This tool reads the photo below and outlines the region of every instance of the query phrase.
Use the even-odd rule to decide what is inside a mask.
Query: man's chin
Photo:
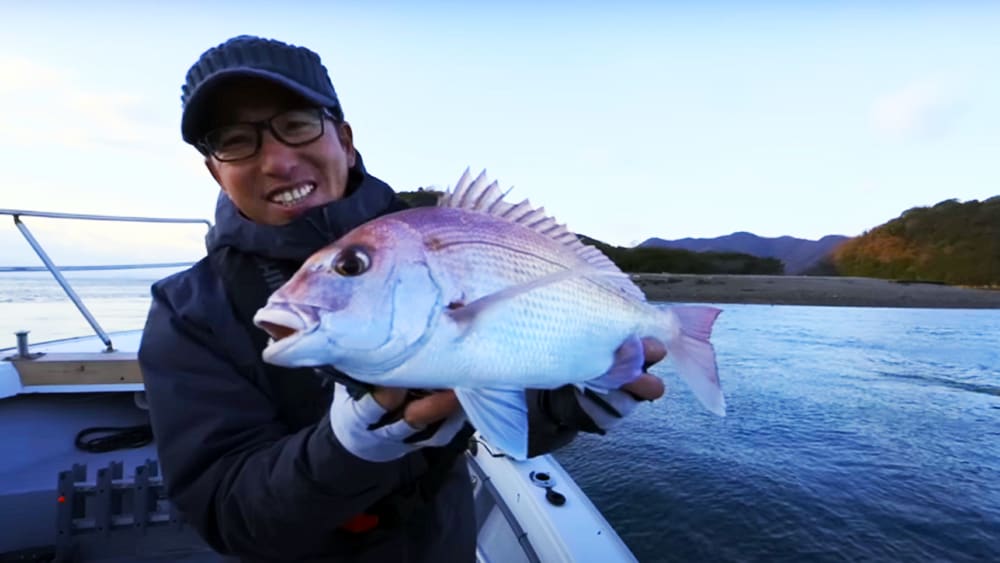
[[[287,206],[280,204],[270,203],[268,209],[266,224],[274,226],[283,226],[293,221],[310,210],[318,206],[307,202],[303,202],[293,206]]]

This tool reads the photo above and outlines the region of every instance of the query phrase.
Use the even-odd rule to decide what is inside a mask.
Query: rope
[[[135,426],[123,427],[94,427],[81,430],[75,437],[75,446],[80,450],[92,453],[99,453],[142,447],[154,441],[150,424],[144,424]]]

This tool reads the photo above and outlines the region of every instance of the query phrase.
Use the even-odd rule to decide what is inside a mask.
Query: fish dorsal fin
[[[447,207],[485,213],[531,229],[563,245],[574,252],[591,266],[603,273],[616,273],[621,275],[616,284],[628,295],[644,300],[646,295],[609,258],[596,247],[586,245],[573,233],[546,213],[543,207],[534,208],[527,199],[515,204],[504,201],[510,190],[502,191],[496,181],[488,182],[485,169],[473,180],[467,167],[454,188],[446,191],[438,201],[438,207]],[[602,276],[606,281],[608,276]]]

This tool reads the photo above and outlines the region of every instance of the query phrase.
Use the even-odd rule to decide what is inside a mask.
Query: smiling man
[[[205,162],[213,177],[243,215],[256,223],[279,226],[287,224],[307,210],[342,199],[347,189],[348,172],[356,163],[351,129],[339,112],[335,115],[326,107],[314,107],[313,103],[283,86],[256,78],[233,78],[217,86],[205,103],[214,127],[198,137],[197,144],[209,157]]]
[[[162,470],[170,499],[216,551],[248,561],[472,561],[475,557],[475,529],[470,480],[461,455],[471,431],[451,390],[428,393],[356,386],[332,369],[289,369],[266,364],[260,358],[268,336],[251,323],[255,311],[311,254],[368,220],[406,207],[389,186],[366,171],[336,93],[319,56],[308,49],[257,37],[239,36],[205,52],[191,68],[182,91],[182,137],[202,153],[207,169],[220,187],[215,224],[207,238],[207,256],[191,268],[154,284],[153,299],[139,353]],[[606,401],[595,402],[571,388],[529,392],[529,451],[534,456],[565,444],[580,430],[602,433],[643,400],[655,399],[664,393],[659,378],[646,374],[624,391],[611,392]],[[657,362],[665,355],[659,343],[646,342],[646,361]]]

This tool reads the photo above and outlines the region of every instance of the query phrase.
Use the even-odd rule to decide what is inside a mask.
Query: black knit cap
[[[335,118],[343,120],[343,113],[334,88],[327,72],[318,54],[306,48],[288,44],[275,40],[246,35],[240,35],[206,51],[188,71],[181,98],[183,110],[181,126],[183,141],[196,146],[207,126],[206,103],[210,98],[209,92],[232,77],[256,77],[268,80],[287,88],[311,102],[330,109]]]

